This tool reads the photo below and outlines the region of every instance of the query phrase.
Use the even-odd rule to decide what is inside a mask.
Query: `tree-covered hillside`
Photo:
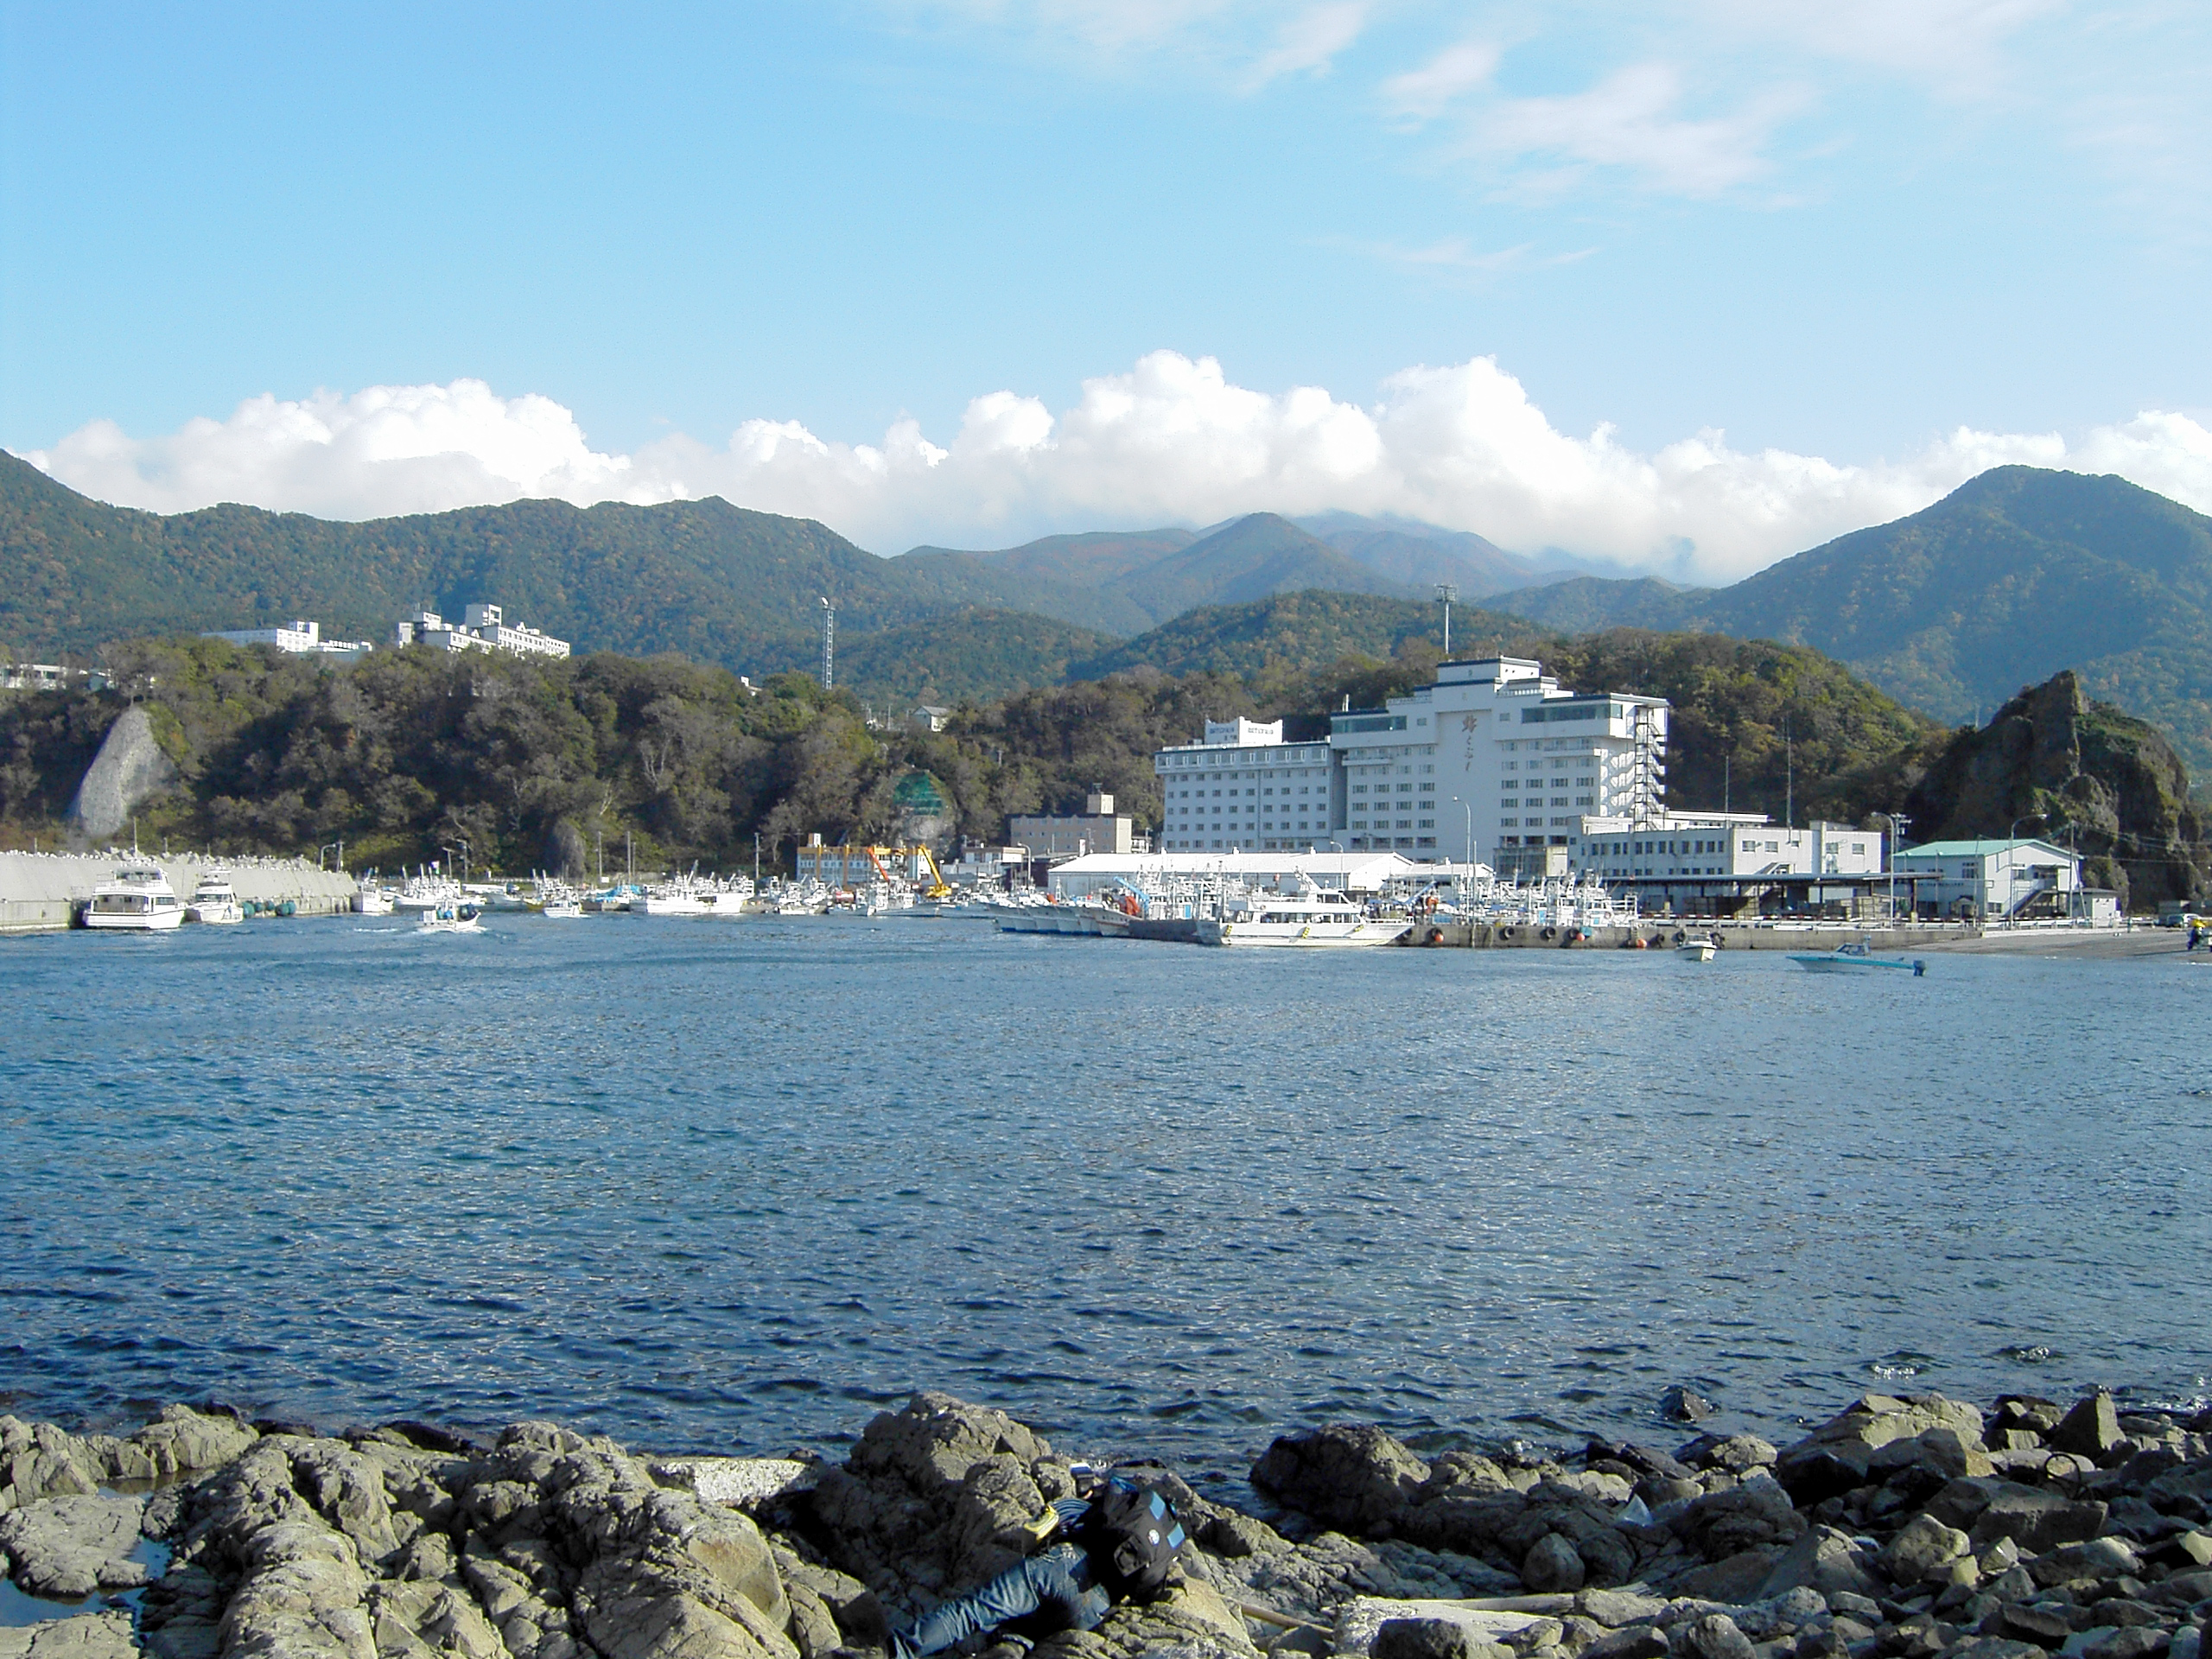
[[[1285,717],[1294,735],[1319,735],[1344,698],[1363,707],[1433,679],[1435,644],[1410,631],[1387,658],[1352,652],[1310,665],[1264,658],[1254,673],[1137,666],[958,709],[944,734],[912,730],[894,702],[874,730],[855,691],[824,695],[810,676],[785,672],[750,694],[728,672],[671,658],[638,660],[606,653],[553,663],[414,649],[378,652],[348,671],[206,639],[144,642],[111,652],[123,690],[0,696],[0,823],[14,843],[60,834],[60,817],[124,696],[143,698],[181,780],[175,794],[141,809],[141,831],[232,853],[306,851],[342,838],[355,863],[413,864],[466,837],[476,859],[515,872],[560,861],[577,847],[635,836],[648,861],[748,866],[756,831],[775,861],[804,834],[884,839],[897,832],[893,788],[913,768],[931,772],[953,801],[956,832],[993,839],[1013,811],[1074,810],[1090,790],[1109,789],[1148,830],[1159,819],[1153,751],[1197,738],[1206,719]],[[1663,694],[1677,704],[1669,795],[1681,806],[1721,805],[1724,778],[1738,810],[1784,810],[1784,730],[1794,760],[1796,812],[1854,820],[1897,804],[1944,735],[1808,649],[1619,632],[1588,639],[1525,641],[1569,685]]]
[[[2075,670],[2086,691],[2157,722],[2198,768],[2212,764],[2212,519],[2120,479],[2006,466],[1982,474],[1922,513],[1844,537],[1772,566],[1728,588],[1666,591],[1662,584],[1585,579],[1497,596],[1497,607],[1567,629],[1621,624],[1801,641],[1845,662],[1899,699],[1946,721],[1968,721],[2064,668]]]
[[[1256,679],[1311,673],[1352,656],[1387,661],[1414,640],[1440,649],[1442,613],[1438,604],[1395,597],[1308,588],[1243,604],[1200,607],[1132,639],[1125,640],[1072,665],[1073,675],[1094,677],[1142,665],[1172,675],[1201,671]],[[1455,654],[1513,652],[1557,638],[1555,631],[1485,611],[1457,606],[1452,621]]]
[[[817,523],[741,510],[718,499],[640,507],[606,504],[586,509],[542,500],[350,524],[230,505],[170,517],[111,507],[75,494],[17,458],[0,454],[0,640],[11,653],[45,658],[162,632],[268,626],[298,615],[320,620],[328,633],[388,641],[397,617],[423,604],[456,616],[468,601],[487,601],[588,652],[676,652],[756,676],[815,661],[821,595],[835,597],[847,636],[908,625],[938,613],[975,607],[1084,609],[1096,596],[1060,594],[1047,582],[952,559],[911,568],[865,552]]]

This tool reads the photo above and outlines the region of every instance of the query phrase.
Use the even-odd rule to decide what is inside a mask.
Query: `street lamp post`
[[[1470,874],[1474,861],[1472,849],[1471,816],[1471,804],[1462,798],[1454,796],[1452,799],[1455,804],[1462,804],[1465,816],[1465,836],[1464,861],[1470,867]]]

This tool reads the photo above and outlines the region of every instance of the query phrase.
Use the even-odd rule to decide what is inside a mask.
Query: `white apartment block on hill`
[[[351,661],[373,651],[372,642],[366,640],[324,639],[320,633],[320,624],[313,620],[294,620],[284,625],[264,628],[211,632],[201,637],[214,638],[243,645],[264,645],[289,654],[319,654]]]
[[[418,643],[454,652],[474,650],[505,652],[515,655],[565,658],[570,655],[570,644],[523,624],[505,624],[499,605],[478,603],[467,606],[462,623],[448,623],[437,613],[425,609],[397,623],[396,639],[400,647]]]

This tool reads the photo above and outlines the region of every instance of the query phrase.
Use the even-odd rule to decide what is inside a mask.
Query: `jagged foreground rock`
[[[2212,1596],[2212,1419],[2122,1414],[2102,1395],[2072,1407],[2008,1398],[1992,1413],[1934,1396],[1867,1398],[1786,1451],[1751,1436],[1703,1436],[1675,1452],[1598,1441],[1568,1461],[1458,1451],[1426,1461],[1375,1427],[1338,1426],[1280,1439],[1253,1470],[1254,1486],[1280,1506],[1258,1517],[1206,1501],[1162,1468],[1193,1535],[1180,1581],[1152,1604],[1117,1608],[1100,1630],[1043,1637],[1039,1659],[1104,1659],[1144,1652],[1252,1659],[1259,1649],[1411,1659],[2196,1659]],[[524,1422],[486,1446],[409,1424],[327,1437],[175,1408],[130,1438],[83,1437],[0,1417],[0,1563],[33,1593],[124,1592],[144,1580],[141,1532],[174,1548],[137,1622],[118,1611],[0,1632],[0,1656],[471,1656],[473,1659],[820,1659],[881,1652],[888,1627],[1000,1571],[1030,1547],[1029,1524],[1073,1479],[1046,1441],[1005,1414],[927,1393],[869,1424],[845,1465],[702,1459],[651,1464],[609,1440]]]

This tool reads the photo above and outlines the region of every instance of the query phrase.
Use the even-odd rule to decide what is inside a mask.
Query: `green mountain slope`
[[[1198,533],[1176,527],[1130,532],[1090,532],[1051,536],[1009,549],[963,553],[941,548],[917,547],[904,556],[925,558],[950,553],[1034,578],[1093,589],[1103,587],[1198,540]]]
[[[1408,644],[1420,641],[1434,661],[1442,616],[1435,602],[1313,589],[1278,594],[1245,604],[1202,607],[1185,613],[1154,629],[1071,664],[1070,678],[1092,678],[1146,666],[1169,675],[1203,673],[1255,677],[1266,673],[1320,671],[1351,656],[1385,660],[1402,655]],[[1553,632],[1516,619],[1461,607],[1454,613],[1454,645],[1469,652],[1514,651],[1537,641],[1550,641]]]
[[[486,600],[579,647],[644,655],[671,651],[756,674],[814,662],[822,594],[837,598],[843,635],[906,626],[949,609],[1025,609],[1081,595],[984,565],[948,560],[922,569],[868,554],[818,524],[739,509],[717,498],[644,507],[537,501],[353,524],[229,505],[170,517],[111,507],[76,494],[17,459],[0,454],[0,643],[26,654],[86,651],[117,638],[260,626],[300,615],[317,619],[330,632],[385,640],[402,613],[420,604],[455,614],[470,601]]]
[[[1581,627],[1623,623],[1804,642],[1849,664],[1891,694],[1944,720],[1961,721],[2070,666],[2089,695],[2127,707],[2164,728],[2193,764],[2212,762],[2212,518],[2120,479],[2008,466],[1983,474],[1920,514],[1845,537],[1776,564],[1730,588],[1666,594],[1654,582],[1575,582],[1497,596],[1496,607],[1560,626]]]
[[[1173,529],[1051,537],[1007,550],[969,554],[928,547],[913,549],[898,562],[921,570],[994,571],[1009,592],[1030,595],[993,601],[1011,607],[1027,608],[1084,626],[1120,633],[1137,633],[1196,606],[1241,603],[1301,588],[1406,595],[1427,592],[1424,582],[1399,580],[1382,567],[1414,569],[1414,555],[1387,550],[1372,558],[1354,556],[1276,514],[1248,515],[1201,534]],[[1444,543],[1415,543],[1430,568],[1452,572],[1433,580],[1457,580],[1469,566]],[[1362,545],[1396,534],[1370,520],[1353,520],[1352,539]]]
[[[1414,521],[1335,512],[1299,518],[1292,521],[1369,569],[1415,592],[1427,593],[1441,582],[1457,585],[1463,598],[1471,601],[1531,584],[1551,567],[1548,563],[1509,553],[1478,534],[1446,530]]]
[[[1405,588],[1354,561],[1276,514],[1255,513],[1240,519],[1116,581],[1115,587],[1161,622],[1199,605],[1237,604],[1304,588],[1326,588],[1341,592],[1405,595]]]
[[[1071,661],[1096,655],[1112,643],[1109,637],[1042,615],[996,610],[969,610],[858,637],[839,645],[836,664],[836,683],[870,701],[880,716],[902,717],[920,702],[951,705],[999,700],[1037,686],[1052,685],[1068,677]]]
[[[1683,588],[1656,578],[1619,579],[1580,576],[1537,587],[1498,594],[1487,599],[1493,608],[1567,631],[1581,632],[1622,626],[1664,630],[1695,626],[1700,615],[1700,601],[1709,601],[1716,590]]]

